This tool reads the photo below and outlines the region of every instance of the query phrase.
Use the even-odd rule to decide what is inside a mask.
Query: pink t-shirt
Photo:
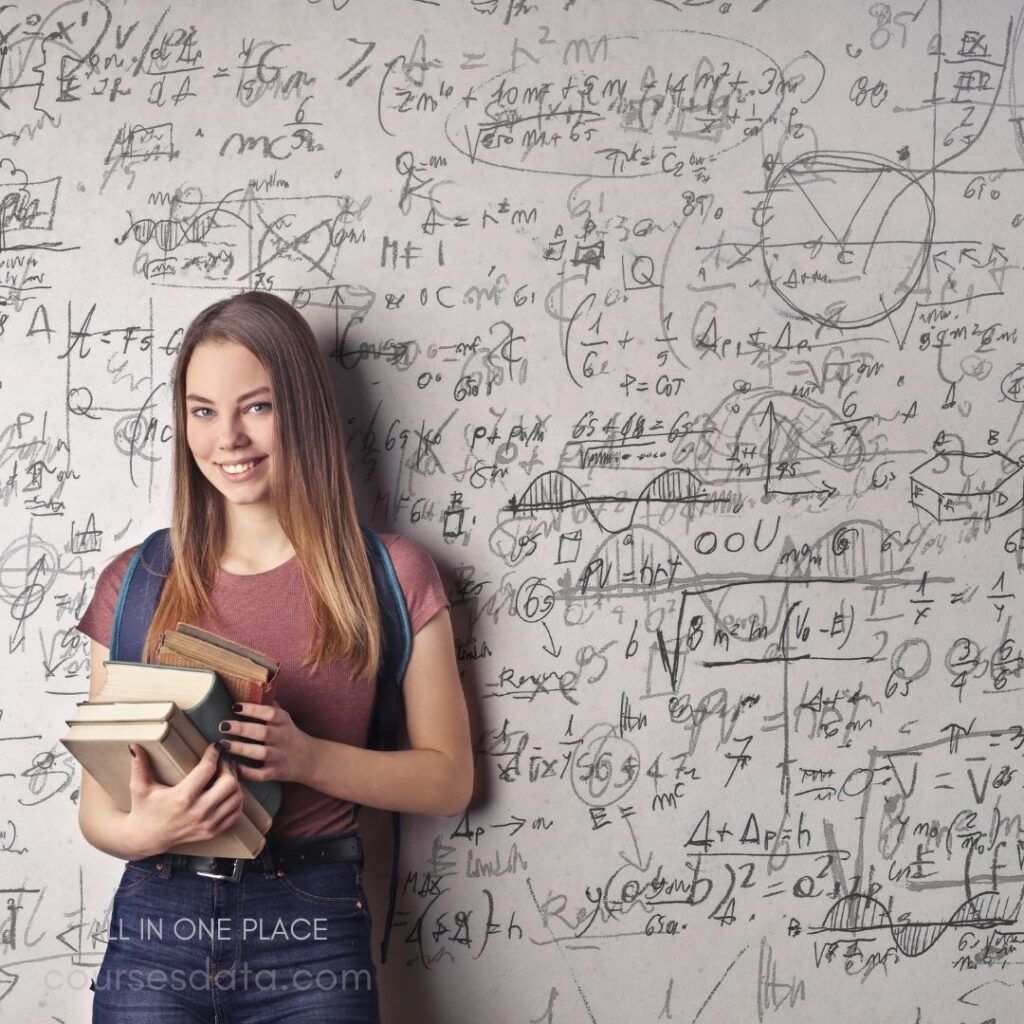
[[[366,747],[375,687],[353,680],[347,661],[335,661],[318,672],[300,666],[306,653],[305,640],[311,633],[311,612],[303,586],[298,555],[262,574],[239,575],[219,570],[212,589],[212,601],[222,621],[220,626],[205,618],[195,624],[274,657],[280,664],[274,699],[291,715],[299,728],[315,737]],[[268,833],[268,838],[325,836],[357,827],[353,804],[297,783],[282,781],[282,804]],[[427,551],[416,542],[395,534],[379,532],[393,562],[406,601],[414,634],[439,611],[449,605],[436,565]],[[116,598],[127,565],[139,544],[120,552],[101,572],[92,599],[76,628],[109,649]]]

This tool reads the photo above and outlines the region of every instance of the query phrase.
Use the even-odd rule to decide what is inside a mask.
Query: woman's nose
[[[239,447],[244,447],[248,442],[247,436],[241,428],[239,418],[235,415],[229,415],[223,419],[221,437],[219,444],[221,449],[227,452]]]

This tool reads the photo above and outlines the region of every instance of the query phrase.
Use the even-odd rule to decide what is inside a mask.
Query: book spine
[[[217,674],[205,699],[192,708],[185,710],[185,714],[208,742],[215,742],[224,737],[218,728],[221,720],[245,721],[232,710],[232,697],[223,682]],[[280,808],[283,792],[278,780],[259,781],[247,779],[243,781],[272,818]],[[238,762],[256,768],[263,768],[263,762],[254,759],[237,755],[228,755]]]
[[[199,731],[192,723],[188,716],[176,703],[171,723],[174,728],[190,747],[199,759],[206,754],[207,742]],[[272,823],[272,817],[252,791],[252,782],[239,777],[238,781],[243,793],[245,813],[262,833],[267,833]]]
[[[206,841],[184,844],[172,848],[169,852],[186,852],[221,856],[254,857],[263,846],[264,836],[245,814],[244,809],[242,814],[231,828]],[[194,752],[174,726],[173,721],[163,742],[164,750],[185,775],[199,762]]]

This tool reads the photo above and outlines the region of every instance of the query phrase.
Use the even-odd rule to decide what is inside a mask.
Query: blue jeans
[[[113,900],[108,946],[94,983],[92,1024],[267,1024],[282,1021],[297,1024],[380,1021],[376,974],[370,950],[372,920],[362,883],[362,861],[320,863],[276,872],[263,854],[260,867],[248,871],[236,882],[206,878],[177,868],[168,854],[127,861]]]

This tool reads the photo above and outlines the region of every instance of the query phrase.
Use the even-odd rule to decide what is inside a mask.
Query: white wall
[[[88,685],[88,643],[73,629],[103,563],[168,520],[170,372],[183,325],[205,303],[246,287],[273,289],[303,309],[331,357],[365,519],[426,544],[445,574],[471,702],[481,797],[465,819],[406,819],[401,901],[384,982],[392,1021],[976,1022],[1017,1020],[1021,975],[1017,916],[1022,880],[1020,559],[1024,549],[1020,339],[1024,148],[1016,71],[1021,11],[1016,3],[760,0],[624,3],[537,0],[20,3],[0,9],[0,404],[5,688],[0,725],[0,874],[5,894],[0,1005],[11,1018],[86,1021],[119,864],[87,846],[77,830],[78,769],[55,738]],[[381,924],[387,845],[380,843],[374,909]]]

